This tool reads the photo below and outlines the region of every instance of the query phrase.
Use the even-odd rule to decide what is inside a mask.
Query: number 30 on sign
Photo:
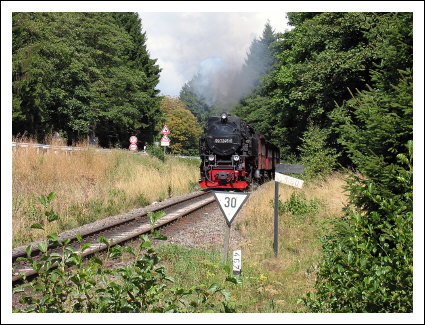
[[[215,197],[219,204],[221,210],[226,219],[227,224],[230,226],[235,217],[247,199],[249,195],[248,193],[242,193],[220,192],[214,192]]]

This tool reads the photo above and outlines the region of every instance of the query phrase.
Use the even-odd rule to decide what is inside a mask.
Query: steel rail
[[[134,210],[117,216],[105,218],[62,233],[58,235],[58,240],[62,242],[68,239],[72,241],[76,241],[76,235],[85,236],[109,229],[110,228],[132,221],[147,215],[147,213],[160,211],[188,201],[203,195],[207,195],[210,191],[199,191],[191,194],[182,196],[182,199],[174,202],[163,202],[148,206],[144,208]],[[49,248],[53,247],[46,241],[37,241],[29,244],[13,248],[12,251],[12,261],[19,257],[26,256],[26,248],[31,245],[32,254],[38,253],[39,249],[38,245],[41,243],[47,243]]]
[[[142,234],[150,231],[155,228],[160,227],[172,222],[201,208],[215,201],[215,198],[212,196],[193,203],[188,206],[179,208],[174,211],[167,214],[156,222],[152,228],[150,222],[145,222],[131,229],[128,229],[119,234],[113,235],[107,239],[110,244],[108,245],[98,242],[90,243],[90,247],[83,252],[79,251],[75,252],[79,255],[83,257],[105,250],[109,245],[109,247],[138,236]],[[23,278],[23,274],[27,277],[35,275],[38,273],[33,269],[28,267],[26,268],[22,268],[16,271],[12,275],[12,283]],[[51,268],[57,267],[58,263],[54,263]]]

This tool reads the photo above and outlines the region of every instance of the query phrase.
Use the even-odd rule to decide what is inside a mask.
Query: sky
[[[261,12],[138,12],[142,20],[142,30],[146,32],[147,38],[147,46],[152,59],[158,59],[157,63],[162,70],[159,83],[157,87],[163,95],[177,96],[185,82],[189,81],[202,67],[205,63],[214,60],[219,60],[223,64],[238,69],[242,67],[252,41],[262,35],[265,24],[269,21],[275,32],[283,32],[288,29],[286,14],[282,6],[281,10]]]

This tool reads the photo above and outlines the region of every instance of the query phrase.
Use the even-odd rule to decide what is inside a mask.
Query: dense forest
[[[287,13],[292,30],[276,35],[270,26],[266,26],[262,36],[253,42],[234,88],[252,71],[251,66],[260,68],[248,94],[243,96],[231,112],[241,117],[281,148],[281,159],[288,162],[303,162],[306,172],[304,178],[325,177],[335,169],[348,168],[358,172],[348,179],[349,203],[341,217],[331,223],[329,233],[323,240],[323,255],[315,291],[304,300],[313,312],[411,312],[413,308],[413,44],[413,13],[305,13]],[[197,88],[198,74],[181,90],[180,98],[202,123],[208,115],[220,108],[220,97],[211,106]]]
[[[281,35],[269,46],[276,59],[273,69],[263,76],[261,85],[232,110],[267,136],[282,149],[282,158],[288,160],[300,160],[305,164],[307,176],[325,176],[338,166],[354,168],[358,173],[348,179],[350,203],[346,208],[343,217],[333,221],[331,230],[323,241],[323,258],[320,265],[315,293],[311,293],[305,301],[314,312],[412,312],[413,308],[413,72],[413,13],[289,13],[288,17],[293,29]]]
[[[177,134],[171,152],[196,154],[197,138],[207,117],[224,109],[241,117],[281,148],[281,160],[288,162],[302,162],[305,166],[305,178],[325,177],[334,170],[342,168],[355,171],[349,178],[347,188],[350,200],[341,217],[331,222],[328,234],[323,240],[323,257],[320,263],[315,292],[303,299],[311,310],[318,312],[412,312],[413,308],[413,13],[384,13],[350,12],[302,13],[287,13],[292,29],[284,33],[275,33],[268,22],[262,36],[252,42],[239,74],[234,77],[234,92],[230,98],[216,96],[214,102],[199,88],[200,73],[184,85],[178,99],[159,96],[156,88],[161,69],[149,55],[140,19],[133,13],[13,13],[13,135],[26,133],[40,139],[56,130],[71,143],[83,137],[97,136],[102,146],[126,145],[131,134],[152,142],[166,120]],[[184,120],[190,120],[195,126],[189,136]],[[243,87],[241,80],[250,80]]]
[[[101,146],[128,145],[129,135],[135,135],[144,140],[151,142],[157,131],[159,121],[163,119],[160,109],[160,98],[155,88],[159,80],[160,69],[155,60],[151,59],[145,44],[146,36],[141,29],[141,21],[136,13],[56,13],[52,12],[38,13],[22,12],[13,14],[12,39],[13,79],[13,135],[26,134],[40,141],[53,132],[58,132],[69,144],[89,137],[97,137]]]

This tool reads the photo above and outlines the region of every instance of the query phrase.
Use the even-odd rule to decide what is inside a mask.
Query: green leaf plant
[[[29,245],[26,250],[27,256],[18,259],[27,262],[38,272],[38,277],[30,281],[23,275],[23,283],[16,286],[12,291],[16,294],[21,294],[19,301],[21,306],[12,308],[14,312],[60,313],[65,312],[72,312],[85,313],[89,312],[104,313],[141,312],[235,312],[230,295],[224,288],[214,283],[209,286],[199,285],[186,289],[178,287],[172,287],[174,280],[166,275],[165,268],[160,263],[160,258],[153,247],[151,238],[158,240],[162,240],[167,237],[161,235],[158,230],[153,230],[151,234],[144,234],[140,236],[141,242],[137,249],[130,247],[113,246],[105,237],[98,238],[99,243],[107,244],[108,248],[105,259],[94,256],[84,262],[80,254],[91,246],[87,243],[83,244],[81,235],[76,236],[77,242],[81,243],[81,248],[77,250],[69,245],[70,240],[61,241],[56,233],[47,236],[47,242],[40,243],[41,258],[31,257],[32,249]],[[134,260],[123,266],[113,267],[106,267],[113,264],[114,260],[121,257],[123,253],[133,256]],[[42,196],[39,200],[47,209],[56,195]],[[148,214],[152,225],[166,213],[162,211]],[[61,253],[47,251],[49,245],[55,245],[61,247]],[[226,281],[236,284],[241,283],[229,276]],[[48,219],[48,222],[55,222],[59,217],[55,219]],[[41,229],[33,225],[33,229]],[[53,210],[52,214],[57,215]]]

